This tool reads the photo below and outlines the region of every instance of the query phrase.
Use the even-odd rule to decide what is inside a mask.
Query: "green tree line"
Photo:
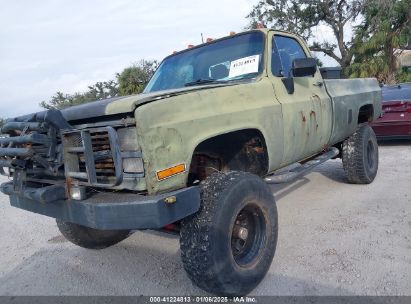
[[[40,106],[46,109],[62,109],[67,107],[103,99],[119,96],[129,95],[141,93],[157,67],[157,61],[153,60],[154,61],[141,60],[140,62],[136,63],[131,66],[124,69],[121,73],[117,73],[114,80],[99,82],[89,86],[86,92],[77,92],[73,94],[67,94],[59,91],[54,94],[49,100],[40,102]]]
[[[72,106],[113,97],[129,95],[141,93],[158,66],[158,62],[155,60],[140,60],[140,61],[126,68],[122,72],[115,74],[115,79],[106,81],[98,82],[89,86],[85,92],[77,92],[73,94],[69,94],[59,91],[57,92],[47,100],[41,101],[39,105],[43,108],[48,109],[63,109]],[[0,130],[4,123],[4,119],[0,117]]]

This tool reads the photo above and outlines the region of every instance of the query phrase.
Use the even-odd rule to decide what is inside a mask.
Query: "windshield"
[[[145,88],[144,93],[185,87],[185,86],[209,84],[256,77],[261,73],[263,69],[264,34],[261,32],[252,32],[205,45],[201,47],[192,49],[167,58],[163,61]]]

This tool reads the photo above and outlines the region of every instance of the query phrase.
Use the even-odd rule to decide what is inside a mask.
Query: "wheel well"
[[[197,181],[201,181],[216,171],[223,171],[236,170],[250,172],[263,177],[268,172],[268,155],[264,137],[260,131],[256,129],[246,129],[244,130],[236,131],[216,136],[208,139],[200,143],[195,149],[192,158],[190,167],[188,183],[191,184]]]
[[[374,114],[374,110],[373,105],[369,104],[362,106],[359,110],[358,120],[358,124],[372,121]]]

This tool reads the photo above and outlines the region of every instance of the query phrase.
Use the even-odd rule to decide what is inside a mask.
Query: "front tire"
[[[183,265],[192,282],[204,290],[215,294],[231,296],[244,295],[250,292],[259,284],[266,274],[271,264],[276,248],[278,228],[277,210],[274,198],[267,184],[259,177],[249,173],[232,171],[228,173],[216,173],[207,178],[201,185],[201,194],[202,204],[199,212],[193,216],[182,221],[180,233],[180,245]]]
[[[366,125],[359,128],[353,135],[343,142],[342,149],[342,157],[343,167],[346,173],[349,182],[355,184],[369,184],[375,179],[378,169],[378,162],[379,160],[377,139],[375,134],[371,127]]]
[[[89,249],[101,249],[109,247],[118,243],[127,238],[130,234],[130,230],[99,230],[68,222],[63,221],[60,219],[56,219],[57,226],[60,231],[65,238],[72,243],[78,246]]]

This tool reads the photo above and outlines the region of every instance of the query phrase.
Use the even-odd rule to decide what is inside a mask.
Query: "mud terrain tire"
[[[204,290],[214,294],[230,296],[245,295],[254,289],[262,280],[270,267],[276,248],[278,228],[277,210],[274,198],[268,185],[259,177],[250,173],[232,171],[228,173],[216,173],[208,177],[201,185],[201,208],[195,215],[183,220],[180,232],[180,244],[182,260],[185,269],[192,282]]]
[[[347,175],[349,182],[355,184],[368,184],[372,182],[376,176],[378,169],[378,146],[375,134],[371,127],[366,125],[359,128],[353,135],[343,142],[342,149],[342,157],[343,167]]]
[[[59,219],[56,219],[57,226],[60,231],[65,238],[72,243],[81,247],[89,249],[101,249],[109,247],[118,243],[127,238],[130,234],[130,230],[99,230],[68,222],[63,221]]]

